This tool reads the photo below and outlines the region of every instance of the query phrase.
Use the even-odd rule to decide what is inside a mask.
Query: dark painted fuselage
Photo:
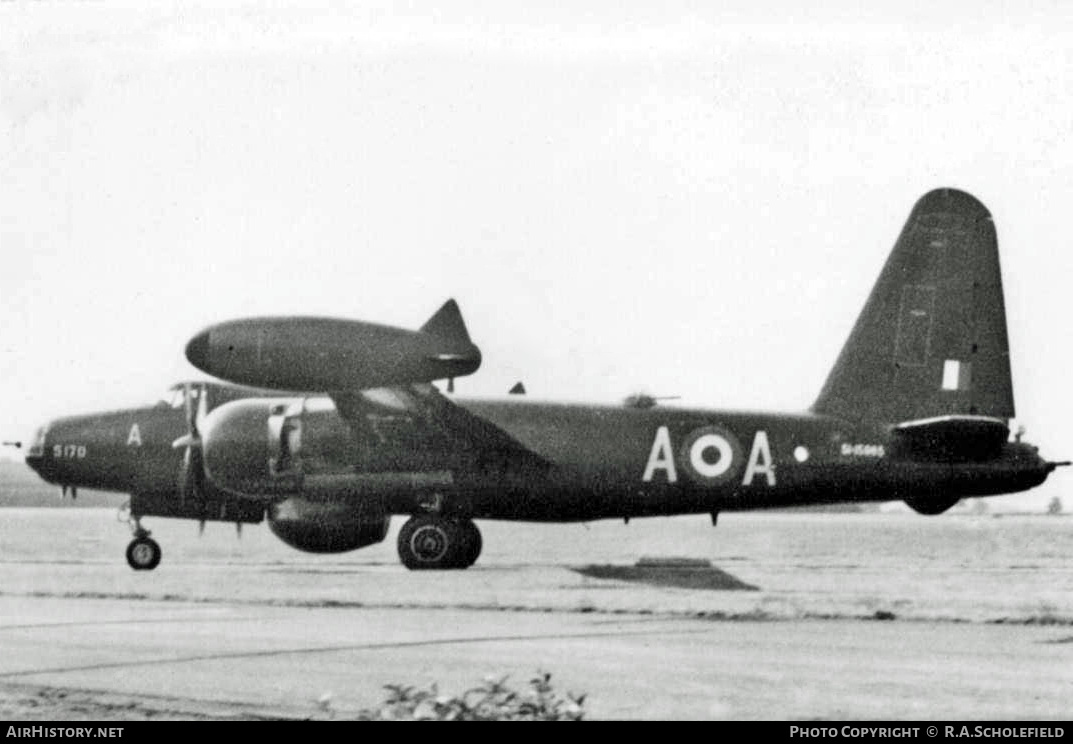
[[[1008,442],[999,457],[976,463],[902,459],[893,454],[897,447],[885,427],[857,427],[839,419],[811,414],[794,415],[664,408],[637,409],[530,403],[462,402],[467,409],[495,423],[554,465],[537,488],[518,483],[515,502],[505,502],[489,492],[474,510],[487,517],[560,520],[568,513],[575,519],[730,511],[806,504],[981,495],[1025,490],[1042,483],[1052,468],[1028,445]]]
[[[161,405],[104,412],[56,419],[40,429],[27,457],[27,463],[46,481],[59,485],[120,492],[161,492],[175,489],[182,453],[172,447],[172,443],[187,432],[186,415],[182,409]]]
[[[1025,490],[1043,482],[1051,468],[1030,445],[1007,442],[996,455],[983,460],[955,462],[919,455],[903,457],[887,427],[859,427],[833,417],[812,414],[788,415],[654,407],[648,409],[519,401],[451,399],[466,414],[456,424],[403,405],[370,404],[348,423],[328,398],[256,398],[231,401],[214,409],[205,422],[205,463],[213,506],[209,518],[249,517],[290,497],[364,506],[397,514],[417,513],[433,498],[445,512],[473,518],[554,521],[717,512],[814,503],[906,499],[948,499]],[[182,505],[177,484],[183,454],[171,444],[187,430],[183,408],[155,407],[55,420],[43,433],[28,461],[46,479],[57,484],[128,492],[153,501],[150,513],[205,518],[205,505]]]
[[[191,396],[190,406],[196,407],[198,396],[206,396],[207,407],[220,406],[255,395],[262,396],[283,395],[239,386],[200,382],[192,385],[178,384],[171,389],[172,401],[159,401],[156,405],[58,418],[39,428],[26,458],[26,463],[46,481],[76,492],[78,488],[123,492],[131,495],[131,509],[134,514],[215,520],[259,522],[263,515],[263,506],[219,498],[219,494],[209,494],[209,499],[194,504],[183,498],[180,487],[184,452],[173,444],[189,432],[189,411],[184,396]]]

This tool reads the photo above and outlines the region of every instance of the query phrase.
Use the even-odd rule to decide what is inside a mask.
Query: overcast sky
[[[814,399],[915,200],[935,186],[963,187],[981,199],[995,215],[1004,270],[1018,422],[1051,459],[1073,456],[1069,386],[1073,261],[1066,218],[1073,204],[1073,6],[1067,3],[890,4],[861,17],[857,2],[709,8],[710,3],[451,3],[313,4],[295,1],[266,4],[0,2],[0,299],[0,376],[6,392],[0,434],[23,438],[49,417],[150,401],[172,381],[200,376],[181,356],[186,340],[207,324],[250,314],[327,314],[417,328],[447,297],[455,297],[486,361],[477,374],[458,383],[460,394],[501,394],[520,378],[536,397],[614,401],[640,389],[709,407],[802,410]]]

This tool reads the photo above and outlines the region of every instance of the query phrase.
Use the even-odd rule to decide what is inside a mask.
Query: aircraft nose
[[[31,445],[27,452],[25,460],[28,466],[36,472],[40,476],[47,481],[50,479],[50,470],[49,463],[46,457],[48,433],[52,426],[50,422],[38,428]]]
[[[196,368],[203,369],[208,360],[210,337],[210,332],[206,330],[193,337],[188,343],[185,350],[185,356]]]

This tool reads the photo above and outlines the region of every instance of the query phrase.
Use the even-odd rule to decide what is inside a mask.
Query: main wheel
[[[462,559],[459,566],[461,568],[467,568],[475,563],[479,556],[482,548],[482,537],[480,532],[474,522],[467,520],[460,523],[461,530],[463,534]]]
[[[157,542],[148,537],[143,536],[135,539],[129,544],[125,554],[129,565],[135,570],[152,570],[159,564],[162,554],[161,549]]]
[[[463,558],[468,557],[464,550],[467,542],[461,523],[435,515],[421,515],[413,517],[404,524],[398,535],[397,549],[402,563],[410,570],[459,568],[463,567]]]

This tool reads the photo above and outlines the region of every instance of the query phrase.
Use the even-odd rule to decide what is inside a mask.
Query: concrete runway
[[[124,540],[110,513],[8,509],[0,523],[0,715],[11,720],[279,717],[344,718],[383,702],[385,684],[405,684],[459,695],[489,675],[508,676],[517,689],[539,670],[550,671],[555,690],[585,693],[587,717],[645,719],[1068,719],[1073,692],[1073,575],[1067,559],[1068,522],[1039,520],[929,520],[834,515],[733,517],[719,527],[718,540],[701,520],[577,526],[483,525],[488,551],[477,566],[465,572],[408,572],[396,563],[392,542],[343,556],[314,557],[288,550],[262,529],[235,541],[232,529],[210,530],[199,539],[187,523],[161,520],[153,525],[166,559],[155,572],[132,572],[121,559]],[[628,566],[641,555],[694,555],[726,571],[726,586],[757,587],[733,591],[630,582],[579,573],[584,564]],[[317,705],[330,692],[330,710]]]
[[[35,710],[9,706],[49,689],[77,690],[88,718],[143,716],[123,706],[128,702],[166,717],[344,717],[383,700],[383,684],[400,683],[424,686],[438,681],[441,691],[458,693],[477,685],[485,675],[509,674],[519,686],[539,669],[552,671],[556,689],[586,692],[589,717],[650,719],[1003,718],[1067,717],[1073,684],[1073,628],[857,620],[743,621],[584,612],[288,607],[213,602],[5,597],[0,598],[0,690],[8,701],[7,718],[31,717]],[[318,709],[317,699],[330,692],[332,712]]]

